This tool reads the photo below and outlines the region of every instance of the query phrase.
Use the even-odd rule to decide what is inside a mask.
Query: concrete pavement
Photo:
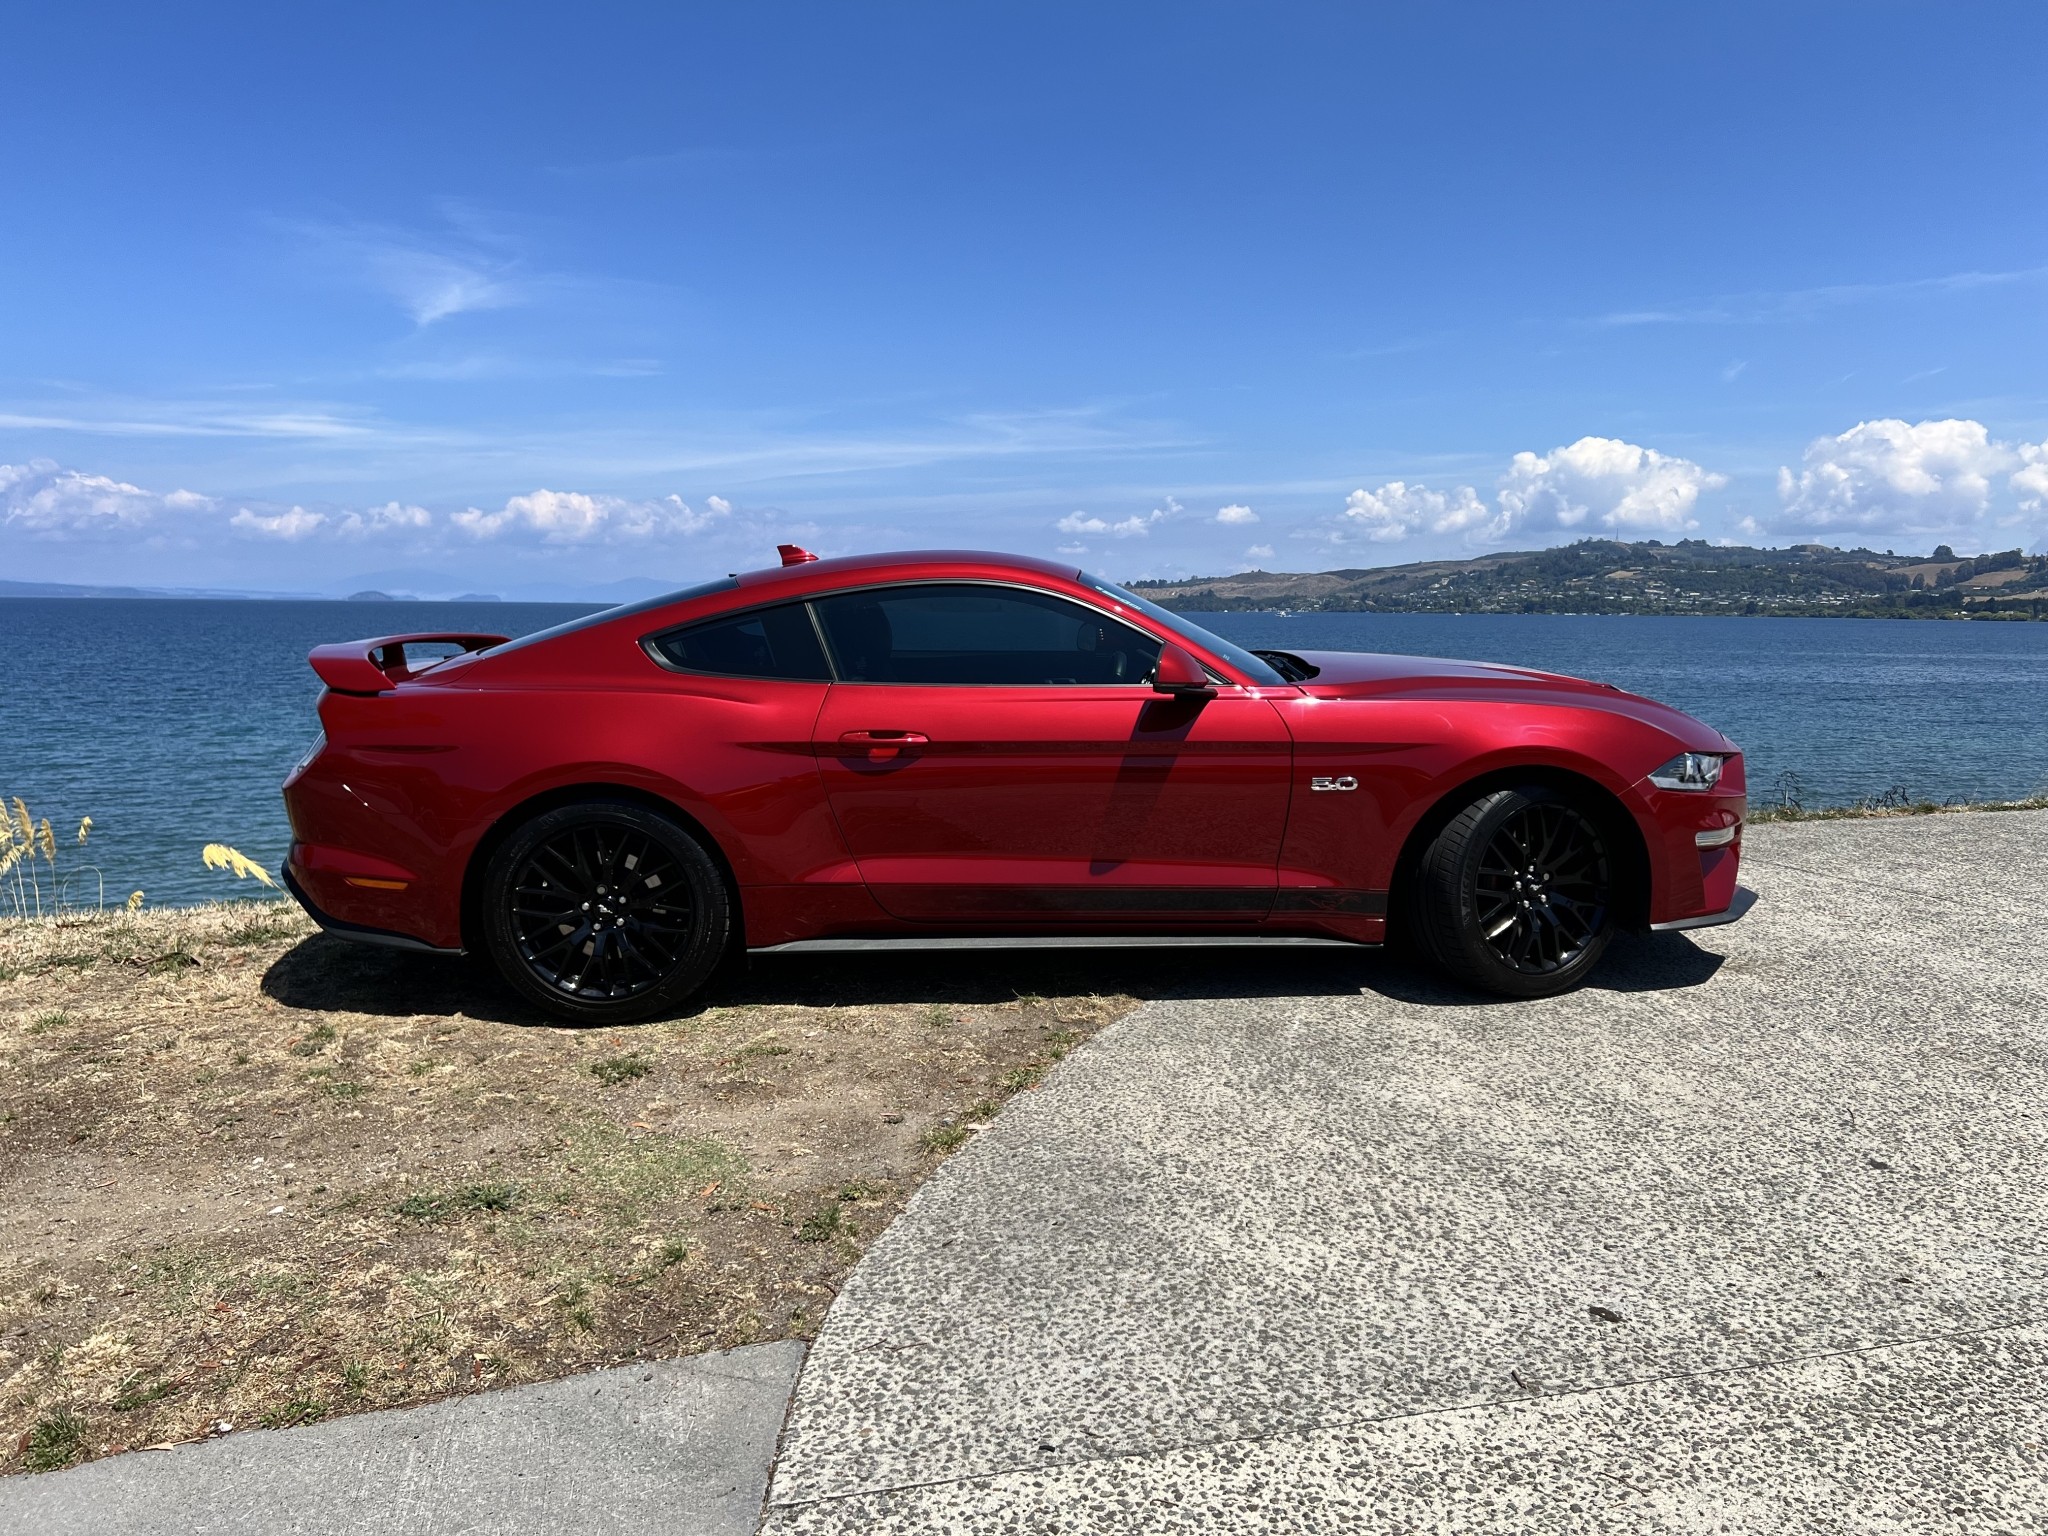
[[[1356,960],[1349,995],[1156,1002],[1106,1032],[944,1168],[852,1276],[812,1351],[791,1413],[766,1525],[779,1536],[842,1531],[2033,1531],[2048,1529],[2048,988],[2040,914],[2048,882],[2048,814],[1985,814],[1756,828],[1746,874],[1766,900],[1743,925],[1629,943],[1588,991],[1542,1004],[1479,1004],[1385,961]]]
[[[804,1351],[800,1343],[784,1342],[601,1372],[409,1409],[365,1414],[289,1431],[256,1431],[165,1453],[130,1453],[64,1472],[0,1480],[0,1531],[10,1536],[408,1536],[654,1536],[749,1536],[756,1528],[783,1415]]]

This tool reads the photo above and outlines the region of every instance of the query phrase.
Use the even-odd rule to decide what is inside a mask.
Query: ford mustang
[[[1065,565],[995,554],[935,551],[827,559],[784,545],[783,563],[526,635],[408,634],[317,647],[322,735],[283,787],[294,836],[283,874],[296,899],[330,932],[370,942],[449,953],[482,952],[531,1003],[569,1020],[611,1024],[676,1009],[744,951],[990,944],[1277,942],[1379,945],[1395,937],[1466,986],[1521,999],[1556,994],[1585,980],[1618,930],[1680,930],[1736,920],[1755,898],[1736,882],[1746,804],[1737,746],[1688,715],[1609,685],[1512,667],[1379,654],[1244,649],[1133,593]]]

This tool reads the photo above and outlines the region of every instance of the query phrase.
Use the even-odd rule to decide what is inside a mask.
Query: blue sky
[[[2034,5],[1065,5],[1061,4],[50,6],[15,11],[3,168],[16,197],[0,280],[0,575],[322,590],[366,576],[426,590],[592,587],[629,577],[679,582],[766,559],[780,537],[832,551],[944,544],[1058,552],[1117,577],[1367,565],[1599,535],[2042,549],[2048,528],[2048,140],[2038,86],[2048,9]]]

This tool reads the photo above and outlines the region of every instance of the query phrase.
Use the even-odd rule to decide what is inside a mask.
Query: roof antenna
[[[776,547],[782,563],[786,567],[816,561],[819,557],[815,554],[799,546],[792,544],[781,544]]]

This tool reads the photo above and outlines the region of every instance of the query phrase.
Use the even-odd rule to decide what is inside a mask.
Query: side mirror
[[[1176,644],[1169,642],[1162,646],[1152,684],[1155,692],[1182,698],[1212,698],[1216,691],[1201,663],[1188,651]]]

